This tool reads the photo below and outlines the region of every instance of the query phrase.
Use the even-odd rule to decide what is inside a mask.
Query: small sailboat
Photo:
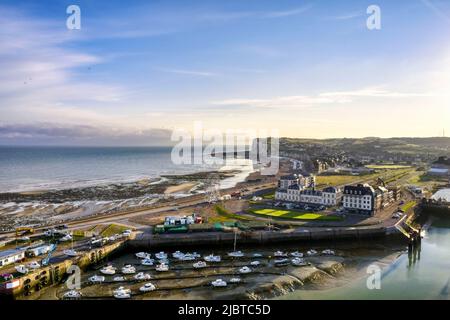
[[[260,253],[254,253],[252,256],[255,258],[260,258],[264,256]]]
[[[291,255],[292,257],[297,258],[301,258],[303,257],[303,253],[298,251],[294,251],[296,252],[292,252]]]
[[[228,256],[233,257],[243,257],[244,255],[245,254],[241,251],[232,251],[234,252],[230,252],[229,251]]]
[[[27,274],[29,270],[23,265],[18,265],[20,266],[15,266],[15,270],[20,273],[23,274]]]
[[[141,272],[140,272],[134,276],[134,279],[138,281],[143,281],[152,279],[150,278],[152,277],[148,274]]]
[[[198,269],[207,267],[207,266],[206,262],[202,261],[199,261],[193,264],[194,269],[195,268]]]
[[[310,256],[314,256],[318,254],[318,252],[316,250],[312,249],[311,249],[307,251],[307,255]]]
[[[274,257],[286,257],[288,254],[285,252],[280,251],[276,251],[275,253],[274,251]]]
[[[225,287],[227,286],[227,282],[222,279],[217,279],[213,281],[212,280],[211,285],[214,287]]]
[[[32,261],[34,262],[30,262],[27,266],[28,268],[33,269],[37,269],[41,267],[41,265],[36,261]]]
[[[289,259],[284,258],[282,259],[278,259],[274,260],[275,267],[276,266],[280,266],[287,265],[289,263]]]
[[[169,271],[169,266],[167,264],[163,263],[159,264],[158,264],[155,269],[156,269],[156,271],[160,272],[164,272]]]
[[[302,258],[299,258],[297,257],[293,259],[292,258],[291,263],[295,266],[305,266],[309,264]]]
[[[150,283],[147,283],[143,286],[138,289],[142,292],[150,292],[156,290],[156,286],[152,283],[148,282]]]
[[[231,283],[239,283],[241,282],[241,278],[237,277],[233,277],[235,278],[232,278],[228,281]]]
[[[119,287],[119,288],[113,291],[113,294],[114,298],[119,299],[129,299],[131,296],[131,290],[123,287]]]
[[[144,252],[139,252],[135,254],[136,257],[140,259],[145,259],[151,256],[149,255],[151,254]]]
[[[113,281],[116,282],[121,282],[126,281],[126,278],[122,276],[117,276],[113,278]]]
[[[325,255],[335,255],[335,252],[333,250],[329,249],[326,249],[322,251],[322,254]]]
[[[92,283],[101,283],[105,281],[105,277],[103,276],[93,275],[95,276],[91,276],[88,280]]]
[[[176,250],[173,254],[172,252],[172,257],[178,259],[179,259],[184,256],[184,252],[183,254],[182,252],[177,250],[177,252]]]
[[[211,255],[205,256],[204,255],[204,260],[208,262],[221,262],[221,256],[218,255],[216,256],[212,254]]]
[[[134,266],[127,264],[129,265],[125,265],[121,270],[122,273],[125,274],[132,274],[136,273],[136,268]]]
[[[239,270],[240,273],[243,274],[247,274],[253,271],[248,267],[246,266],[243,267],[242,266]]]
[[[261,265],[261,262],[257,260],[250,262],[250,265],[254,267],[257,267]]]
[[[109,266],[106,266],[101,269],[100,270],[101,273],[107,275],[114,275],[116,272],[116,268],[111,265],[107,265]]]
[[[166,253],[161,251],[161,252],[155,254],[155,257],[160,260],[167,259],[168,257]]]
[[[193,254],[189,253],[187,253],[185,254],[179,258],[179,260],[184,261],[192,261],[196,260],[196,258]]]
[[[147,266],[153,266],[154,262],[154,259],[148,258],[147,258],[141,261],[141,263],[142,265]]]
[[[63,294],[63,299],[80,299],[82,297],[82,293],[78,291],[74,290],[71,290]]]

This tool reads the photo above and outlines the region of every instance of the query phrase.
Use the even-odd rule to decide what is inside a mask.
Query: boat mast
[[[236,251],[236,247],[237,237],[237,232],[235,228],[234,239],[234,251]]]

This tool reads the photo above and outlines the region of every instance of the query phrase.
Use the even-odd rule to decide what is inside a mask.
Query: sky
[[[224,131],[228,129],[277,130],[281,136],[308,138],[442,136],[444,130],[450,134],[450,1],[441,0],[355,1],[252,0],[132,1],[18,1],[0,0],[0,144],[164,145],[174,129],[193,130],[194,124],[200,122],[204,128]],[[381,30],[369,30],[366,25],[368,5],[377,4],[381,10]],[[77,4],[81,10],[81,29],[69,30],[66,25],[68,5]]]

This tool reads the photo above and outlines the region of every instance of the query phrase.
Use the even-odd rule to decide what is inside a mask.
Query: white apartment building
[[[306,189],[302,187],[297,184],[288,187],[286,190],[282,189],[278,189],[275,194],[275,199],[281,201],[297,202],[300,203],[321,205],[330,206],[335,206],[339,204],[342,198],[342,194],[341,190],[337,188],[331,187],[326,188],[322,191],[311,189]]]
[[[375,209],[375,191],[370,185],[366,184],[359,184],[355,186],[345,186],[343,194],[343,207],[349,211],[353,211],[359,213],[365,214],[372,215]]]

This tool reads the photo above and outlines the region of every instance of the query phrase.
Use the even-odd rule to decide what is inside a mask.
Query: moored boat
[[[80,299],[82,297],[82,293],[78,291],[74,290],[71,290],[63,294],[63,299]]]
[[[163,263],[159,264],[158,264],[155,269],[156,271],[160,272],[164,272],[169,271],[169,266],[167,264]]]
[[[148,274],[141,272],[140,272],[134,276],[134,279],[138,281],[143,281],[152,279],[150,278],[152,277]]]
[[[121,270],[122,273],[125,274],[132,274],[136,273],[136,268],[134,266],[130,265],[125,265]]]
[[[208,262],[221,262],[221,256],[217,255],[216,255],[210,254],[212,255],[204,256],[204,260]]]
[[[213,281],[212,280],[211,285],[214,287],[225,287],[227,286],[227,282],[222,279],[217,279]]]
[[[150,283],[147,283],[139,289],[142,292],[148,292],[156,290],[156,286],[152,283],[148,282]]]
[[[193,264],[194,269],[195,268],[198,269],[207,267],[207,266],[206,262],[202,261],[199,261]]]
[[[228,256],[237,258],[238,257],[243,257],[244,255],[245,254],[241,251],[232,251],[234,252],[230,252],[229,251]]]
[[[252,271],[248,266],[244,266],[243,268],[242,266],[239,270],[240,273],[242,274],[246,274],[252,272]]]
[[[15,270],[20,273],[23,274],[27,274],[29,270],[23,265],[18,265],[20,266],[15,266]]]
[[[103,276],[93,275],[95,276],[91,276],[88,280],[90,281],[88,282],[95,283],[101,283],[105,281],[105,277]]]
[[[106,266],[101,269],[100,270],[101,273],[107,275],[114,275],[116,272],[116,268],[110,265]]]

